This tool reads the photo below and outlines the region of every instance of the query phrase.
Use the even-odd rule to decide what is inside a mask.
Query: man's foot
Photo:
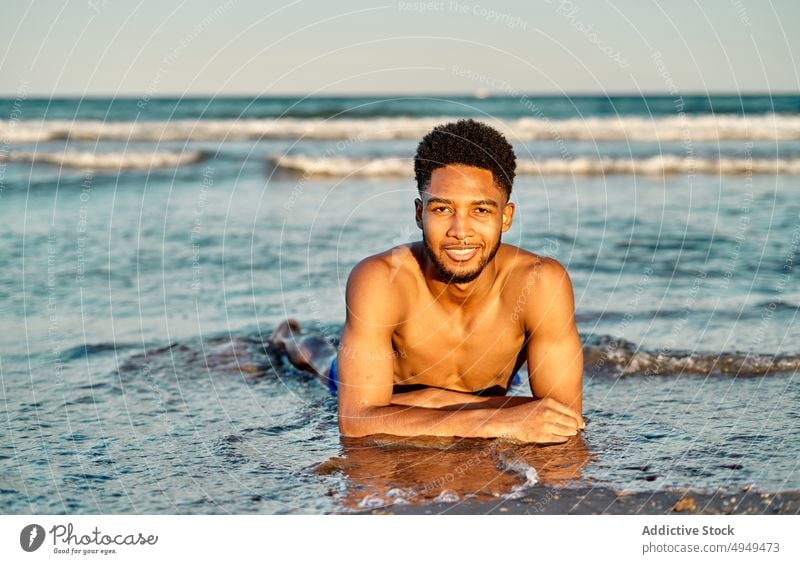
[[[289,318],[280,323],[273,332],[270,338],[271,342],[283,350],[288,352],[287,343],[293,341],[295,345],[301,331],[300,323],[297,320]]]
[[[323,384],[327,386],[328,374],[332,359],[336,357],[336,349],[324,339],[317,335],[301,336],[301,329],[300,324],[297,320],[289,318],[277,325],[270,339],[276,346],[284,351],[293,365],[298,369],[310,372],[318,376]]]
[[[301,338],[301,329],[300,324],[296,319],[288,318],[277,326],[271,337],[271,341],[279,348],[285,351],[291,363],[300,369],[316,373],[318,372],[314,365],[311,357],[311,353],[305,345],[305,338]]]

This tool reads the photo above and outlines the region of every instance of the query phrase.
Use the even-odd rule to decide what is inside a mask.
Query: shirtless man
[[[420,196],[415,202],[417,224],[422,231],[422,241],[396,247],[361,261],[350,273],[346,292],[347,314],[339,352],[318,336],[300,337],[298,322],[289,319],[277,328],[272,340],[285,349],[293,363],[316,373],[339,398],[339,432],[349,437],[382,433],[403,436],[430,435],[491,438],[500,437],[543,444],[565,442],[582,428],[582,349],[574,319],[573,292],[568,274],[558,262],[501,242],[501,234],[511,227],[515,205],[509,201],[516,165],[513,149],[498,131],[471,119],[436,127],[420,142],[415,159],[415,170]],[[532,397],[505,396],[517,371],[527,362]]]

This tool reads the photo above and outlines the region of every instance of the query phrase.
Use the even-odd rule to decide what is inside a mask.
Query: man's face
[[[495,255],[500,246],[501,234],[510,228],[515,204],[507,202],[505,192],[495,184],[492,174],[489,170],[465,165],[448,165],[434,170],[428,187],[415,202],[417,224],[422,230],[426,253],[443,279],[452,283],[465,283],[476,279]]]

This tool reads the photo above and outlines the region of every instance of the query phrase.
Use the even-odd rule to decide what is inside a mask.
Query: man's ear
[[[502,232],[506,232],[511,227],[513,219],[515,209],[515,205],[513,202],[509,202],[503,207],[502,218]]]
[[[417,226],[421,229],[423,228],[422,219],[422,215],[423,205],[421,199],[417,198],[414,203],[415,203],[415,217]]]

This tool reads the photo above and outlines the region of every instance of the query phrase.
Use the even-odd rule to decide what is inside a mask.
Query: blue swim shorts
[[[333,357],[328,375],[328,388],[329,392],[333,395],[337,395],[338,387],[338,376],[337,357],[335,356]]]

